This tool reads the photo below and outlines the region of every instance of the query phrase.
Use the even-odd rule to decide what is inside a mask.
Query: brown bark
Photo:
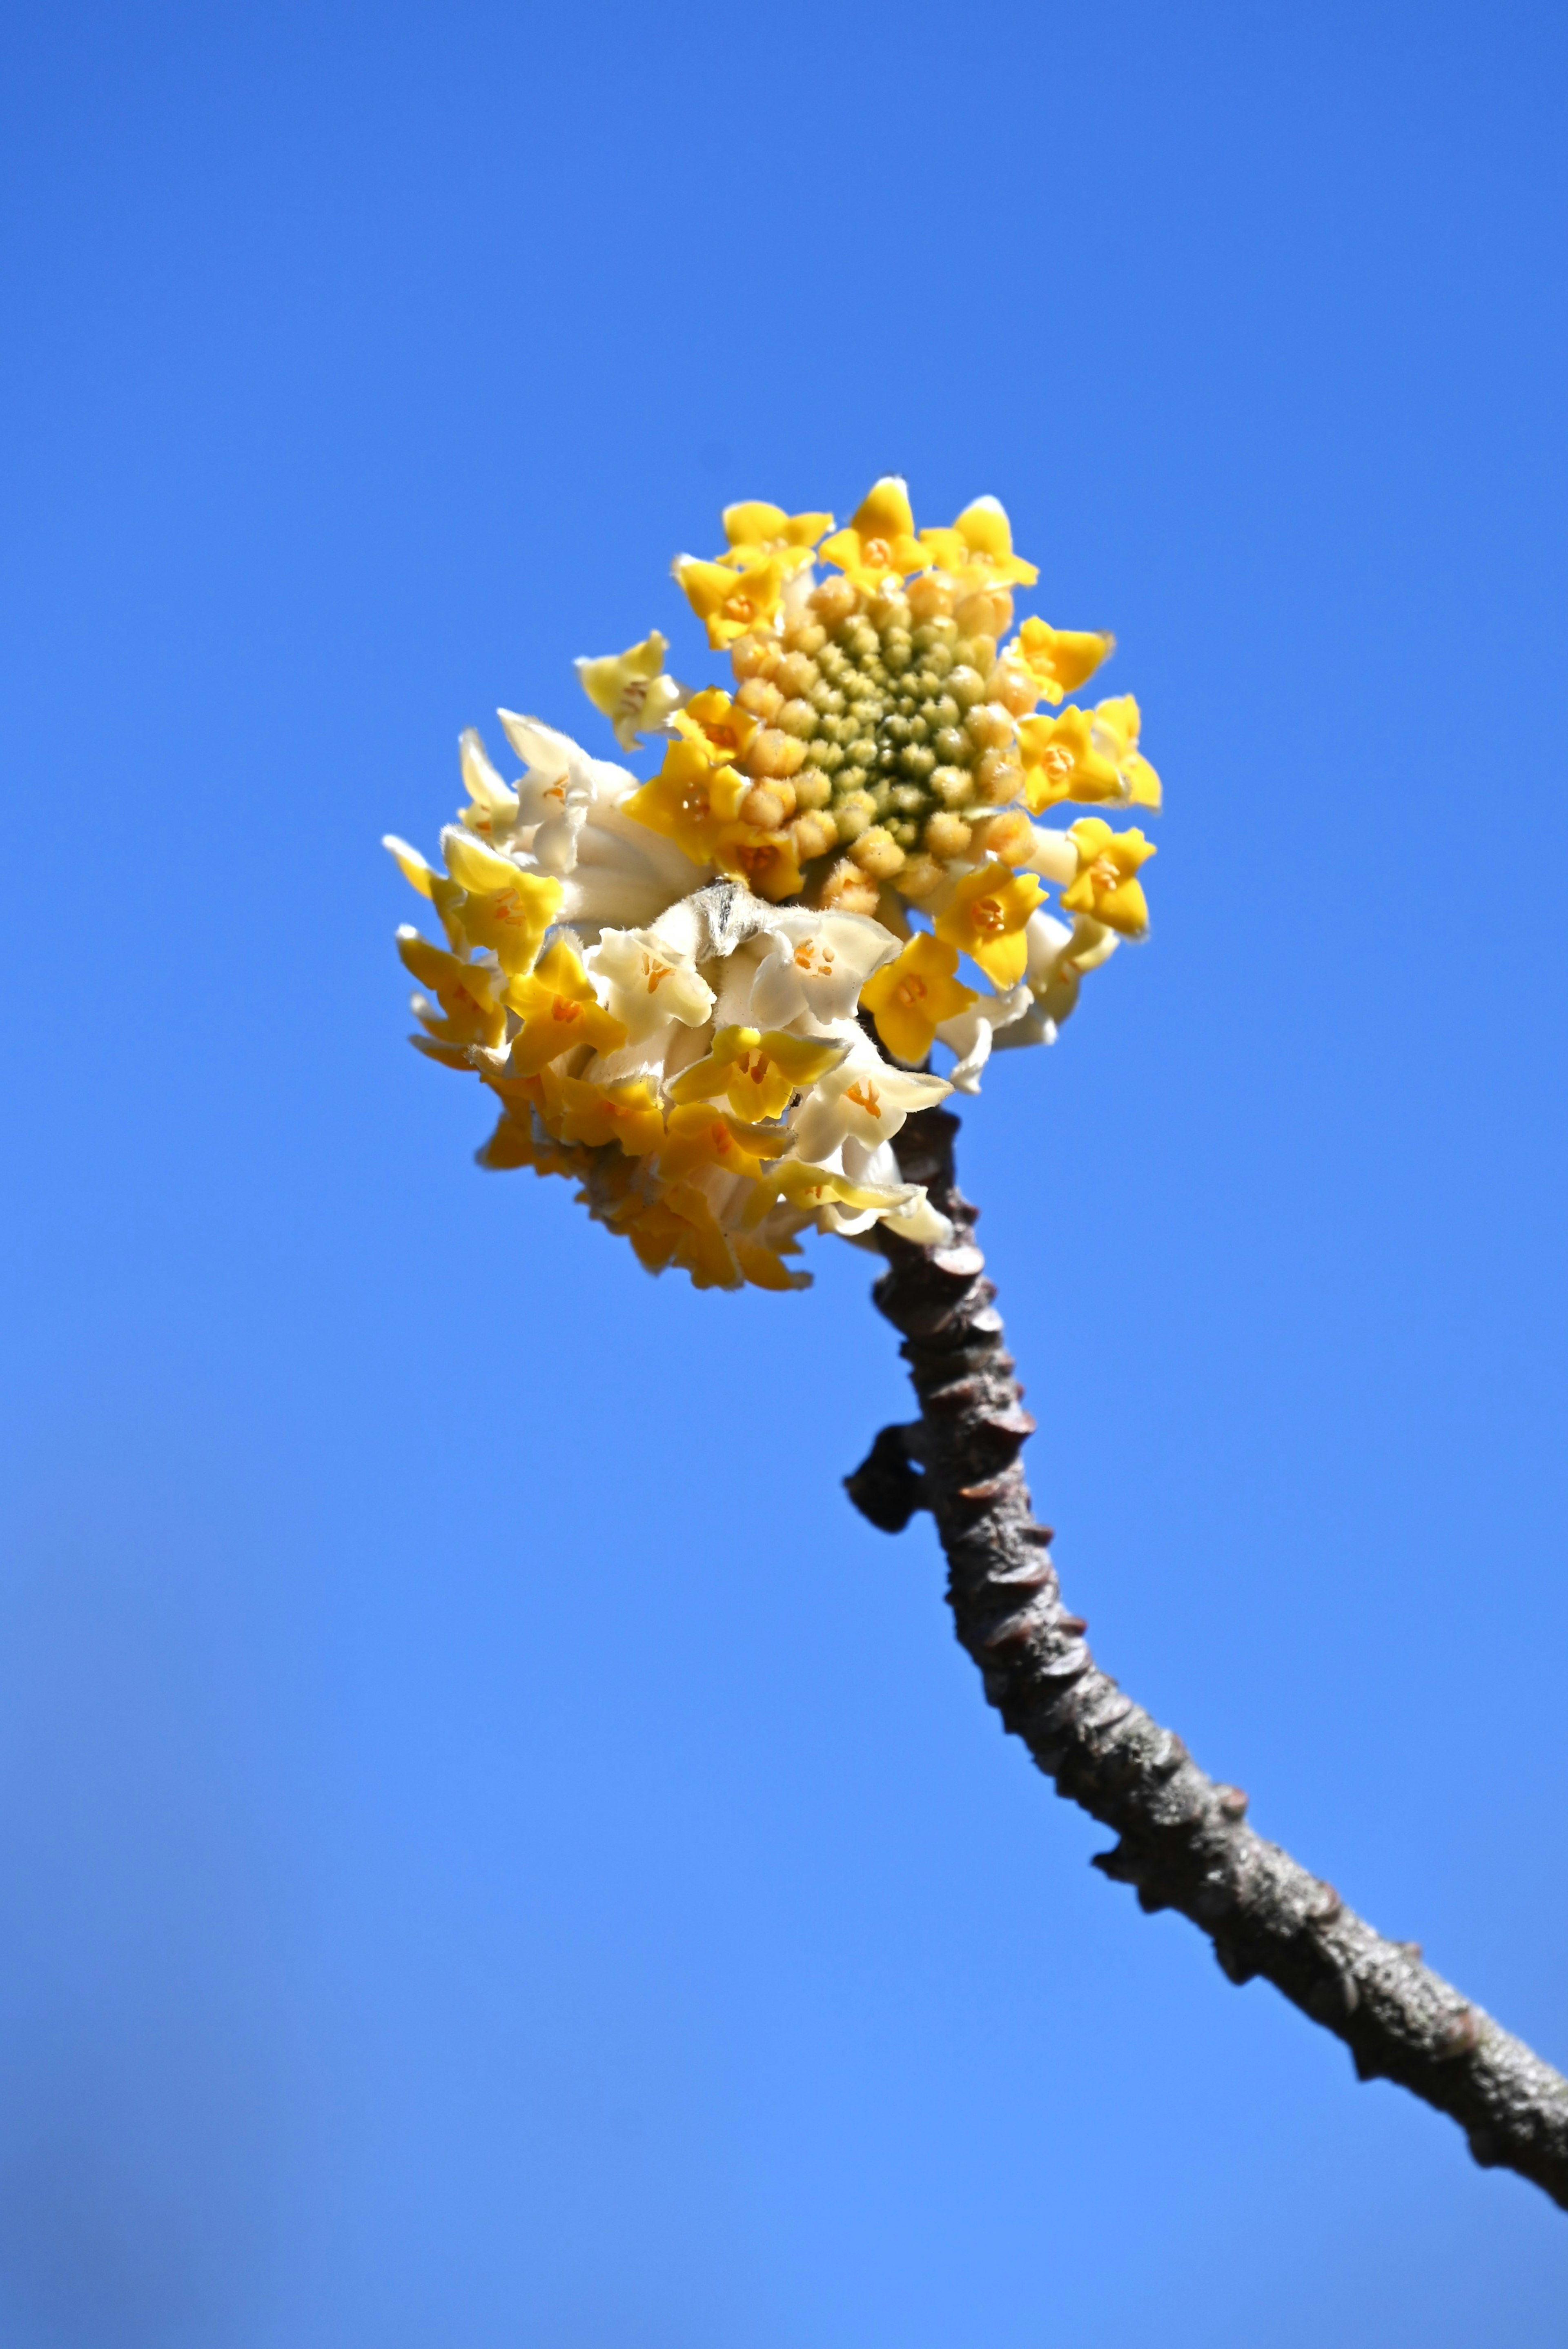
[[[940,1109],[910,1118],[897,1143],[906,1179],[920,1182],[955,1226],[950,1246],[922,1249],[877,1226],[888,1268],[873,1291],[879,1309],[900,1331],[921,1414],[911,1425],[885,1429],[846,1487],[871,1523],[894,1533],[920,1507],[931,1511],[947,1557],[957,1635],[981,1670],[987,1696],[1048,1777],[1119,1838],[1094,1864],[1134,1889],[1144,1909],[1177,1909],[1210,1936],[1221,1968],[1235,1983],[1261,1975],[1349,2047],[1359,2077],[1395,2081],[1460,2123],[1479,2164],[1513,2168],[1568,2209],[1568,2081],[1421,1961],[1415,1946],[1385,1940],[1345,1905],[1336,1891],[1247,1825],[1245,1795],[1207,1777],[1177,1735],[1160,1727],[1093,1662],[1080,1619],[1064,1610],[1044,1528],[1034,1520],[1018,1454],[1031,1430],[973,1231],[975,1213],[955,1186],[952,1152],[958,1120]]]

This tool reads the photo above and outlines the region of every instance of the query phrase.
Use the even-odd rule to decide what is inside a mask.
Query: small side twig
[[[1034,1520],[1018,1455],[1031,1430],[973,1231],[975,1214],[954,1181],[955,1118],[938,1109],[910,1118],[897,1145],[906,1179],[921,1183],[956,1227],[950,1247],[922,1249],[877,1226],[888,1268],[873,1292],[879,1309],[901,1332],[921,1417],[909,1426],[884,1429],[846,1489],[873,1525],[898,1532],[919,1507],[931,1511],[950,1567],[949,1594],[959,1638],[981,1671],[987,1697],[1056,1786],[1118,1836],[1094,1864],[1133,1888],[1144,1910],[1177,1909],[1210,1936],[1222,1971],[1237,1984],[1261,1975],[1349,2047],[1358,2077],[1393,2080],[1460,2123],[1478,2164],[1512,2168],[1568,2209],[1568,2081],[1421,1961],[1416,1946],[1386,1940],[1345,1906],[1338,1893],[1246,1824],[1247,1795],[1206,1775],[1178,1736],[1159,1726],[1097,1668],[1084,1640],[1085,1622],[1064,1610],[1044,1528]]]

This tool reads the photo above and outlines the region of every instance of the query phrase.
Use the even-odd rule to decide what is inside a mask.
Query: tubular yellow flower
[[[1010,521],[1004,509],[993,496],[975,500],[959,516],[950,530],[924,529],[919,534],[939,570],[950,574],[964,589],[1036,584],[1039,568],[1013,553]]]
[[[1115,636],[1107,632],[1059,631],[1039,618],[1025,618],[1019,631],[1015,655],[1037,683],[1041,697],[1054,705],[1084,683],[1115,649]]]
[[[968,953],[996,986],[1009,988],[1022,979],[1026,963],[1025,925],[1044,894],[1040,882],[1033,874],[1015,874],[1004,864],[993,863],[967,874],[958,883],[948,906],[935,918],[935,936],[961,952]]]
[[[593,705],[611,719],[617,740],[624,750],[631,750],[639,736],[661,730],[680,700],[680,688],[663,670],[668,640],[656,629],[648,638],[616,656],[577,658],[576,665],[580,683]]]
[[[442,867],[389,834],[402,875],[440,916],[444,946],[402,928],[398,949],[417,982],[414,1043],[431,1061],[478,1075],[500,1106],[481,1164],[568,1177],[581,1204],[649,1270],[680,1269],[700,1288],[793,1289],[809,1278],[791,1266],[805,1229],[856,1237],[878,1222],[922,1245],[951,1236],[919,1186],[903,1180],[894,1143],[907,1118],[957,1089],[974,1093],[993,1050],[1051,1040],[1090,972],[1147,925],[1139,873],[1151,843],[1087,816],[1064,832],[1031,820],[1060,802],[1158,808],[1160,783],[1139,750],[1139,709],[1130,695],[1037,716],[1091,675],[1113,640],[1012,618],[1013,594],[1035,581],[997,500],[975,499],[948,529],[918,532],[905,483],[891,475],[876,483],[847,525],[755,500],[729,506],[719,560],[679,559],[674,573],[732,675],[686,695],[669,674],[662,633],[577,669],[623,751],[654,732],[664,736],[641,775],[597,756],[536,717],[499,713],[522,773],[503,774],[472,728],[458,742],[463,802],[441,835]],[[984,973],[984,990],[960,982],[961,953]],[[1045,886],[1060,894],[1061,920],[1043,909]]]
[[[1080,867],[1077,878],[1062,894],[1064,910],[1083,914],[1126,937],[1139,937],[1147,927],[1148,915],[1144,891],[1137,876],[1143,864],[1158,852],[1138,829],[1117,833],[1100,818],[1084,818],[1070,827],[1070,835],[1078,853]]]
[[[810,564],[815,543],[835,526],[831,513],[810,512],[791,516],[782,507],[764,502],[748,500],[725,508],[721,519],[730,545],[721,562],[736,568],[746,568],[775,556],[786,577]]]
[[[759,730],[760,720],[751,712],[743,709],[724,689],[711,687],[693,696],[684,707],[674,713],[671,722],[676,730],[689,740],[706,745],[710,756],[718,763],[742,759]]]
[[[727,837],[747,790],[746,781],[733,767],[720,761],[708,738],[685,735],[670,742],[659,773],[631,794],[625,802],[626,814],[674,842],[695,864],[703,865],[714,861],[720,842]]]
[[[879,1040],[897,1059],[913,1064],[923,1061],[930,1050],[939,1024],[961,1013],[976,1000],[976,992],[956,980],[959,947],[924,932],[918,932],[896,958],[874,974],[861,991],[861,1005],[872,1013]]]
[[[737,1116],[753,1123],[779,1117],[797,1091],[814,1084],[844,1059],[847,1046],[840,1041],[820,1042],[778,1030],[761,1031],[753,1028],[735,1026],[717,1030],[709,1055],[677,1076],[670,1085],[670,1098],[679,1104],[711,1100],[724,1092]]]
[[[674,574],[698,617],[706,623],[710,647],[721,648],[753,628],[771,621],[779,607],[784,584],[784,566],[774,556],[745,564],[740,569],[686,556],[678,558]]]
[[[1087,712],[1071,706],[1055,717],[1027,717],[1018,728],[1020,752],[1024,765],[1024,802],[1033,815],[1064,801],[1090,803],[1122,801],[1126,796],[1116,761],[1096,746],[1094,722]]]
[[[546,1064],[587,1043],[599,1054],[614,1051],[627,1042],[627,1029],[601,1007],[581,962],[564,940],[559,940],[542,956],[530,976],[510,979],[505,989],[504,1003],[523,1022],[511,1042],[509,1066],[512,1074],[524,1078],[537,1074]]]
[[[1141,720],[1138,704],[1131,694],[1103,700],[1093,714],[1096,737],[1105,740],[1116,767],[1126,802],[1158,812],[1162,803],[1162,788],[1158,775],[1138,749]]]
[[[469,962],[421,937],[412,927],[403,926],[397,933],[398,951],[409,972],[436,995],[444,1017],[438,1020],[421,1007],[422,999],[415,998],[415,1012],[430,1037],[444,1044],[464,1049],[472,1042],[493,1047],[506,1031],[505,1007],[500,997],[504,977],[495,964]],[[461,1050],[457,1065],[467,1064],[465,1049]]]
[[[449,827],[441,841],[451,874],[467,894],[459,916],[469,941],[495,952],[502,968],[513,977],[531,970],[545,935],[561,905],[563,891],[559,879],[522,870],[515,863],[455,827]]]
[[[819,551],[822,559],[838,566],[856,587],[873,591],[891,576],[899,578],[931,566],[932,555],[915,534],[914,519],[905,482],[900,477],[888,476],[875,483],[847,527],[826,540]]]
[[[649,1085],[633,1081],[601,1086],[566,1076],[559,1079],[559,1129],[561,1139],[594,1147],[613,1142],[627,1155],[638,1156],[658,1149],[664,1136],[663,1114]]]
[[[753,1182],[762,1179],[762,1158],[777,1146],[777,1134],[768,1130],[761,1130],[715,1107],[711,1099],[678,1102],[669,1113],[665,1140],[658,1156],[657,1170],[662,1179],[675,1183],[708,1168]]]
[[[742,878],[750,888],[771,902],[779,902],[800,892],[803,879],[794,834],[783,830],[765,830],[751,824],[734,823],[722,828],[713,853],[715,862],[725,871]]]

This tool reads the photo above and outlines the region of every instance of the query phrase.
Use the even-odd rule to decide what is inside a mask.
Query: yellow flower
[[[1148,914],[1144,892],[1137,875],[1143,864],[1158,852],[1138,829],[1117,833],[1100,818],[1084,818],[1069,828],[1079,859],[1079,875],[1061,895],[1064,911],[1085,915],[1124,936],[1137,937],[1147,928]]]
[[[749,783],[732,766],[720,762],[706,737],[683,735],[670,742],[660,771],[625,801],[622,812],[674,842],[698,865],[713,862],[720,841],[733,823]]]
[[[1093,715],[1096,735],[1106,737],[1124,788],[1126,802],[1158,812],[1162,802],[1162,788],[1158,773],[1137,750],[1141,719],[1137,699],[1130,694],[1101,701]]]
[[[783,595],[784,567],[775,556],[748,564],[738,570],[722,563],[708,563],[687,555],[677,559],[673,572],[698,617],[706,623],[711,648],[720,648],[774,618]]]
[[[1116,761],[1095,742],[1096,726],[1088,712],[1071,706],[1055,717],[1026,717],[1018,723],[1018,742],[1024,767],[1024,800],[1032,815],[1066,800],[1082,803],[1121,802],[1127,796]]]
[[[431,1055],[458,1066],[470,1066],[464,1048],[471,1042],[494,1048],[505,1036],[505,1008],[500,994],[504,975],[492,964],[469,962],[432,944],[407,925],[397,930],[398,953],[411,975],[438,998],[444,1018],[437,1021],[416,998],[415,1013],[431,1038],[451,1049]]]
[[[461,927],[459,914],[463,894],[459,885],[446,874],[437,873],[419,851],[396,835],[383,835],[382,844],[393,857],[404,877],[415,890],[431,903],[451,936]]]
[[[716,842],[712,856],[722,868],[743,879],[754,894],[777,903],[798,893],[803,885],[796,844],[791,832],[764,830],[753,825],[735,823],[722,828]]]
[[[492,1171],[509,1171],[526,1166],[539,1174],[584,1175],[592,1163],[586,1152],[546,1137],[542,1142],[535,1133],[530,1103],[516,1105],[507,1102],[491,1136],[476,1154],[477,1163]]]
[[[874,974],[861,991],[860,1005],[872,1013],[880,1040],[898,1059],[914,1065],[924,1060],[930,1049],[938,1023],[957,1015],[977,999],[976,992],[957,981],[958,947],[923,932],[917,932],[896,959]]]
[[[1023,620],[1013,646],[1009,647],[1009,657],[1022,663],[1038,686],[1041,697],[1054,705],[1067,694],[1080,687],[1115,649],[1115,637],[1108,632],[1058,631],[1037,617]]]
[[[889,475],[876,482],[847,527],[825,541],[819,551],[821,558],[838,566],[856,586],[871,593],[893,574],[902,577],[930,567],[933,554],[915,535],[913,514],[903,479]]]
[[[628,1040],[625,1025],[601,1008],[578,957],[564,940],[556,942],[541,958],[530,976],[510,979],[505,991],[506,1003],[523,1019],[522,1030],[513,1039],[509,1066],[514,1076],[529,1077],[566,1051],[587,1043],[600,1054],[617,1050]]]
[[[672,1184],[711,1167],[755,1181],[762,1175],[761,1157],[775,1154],[780,1145],[777,1134],[738,1121],[706,1100],[680,1102],[670,1112],[665,1141],[655,1164],[660,1179]]]
[[[793,1157],[779,1162],[766,1179],[771,1189],[790,1205],[816,1213],[836,1205],[859,1214],[887,1206],[913,1193],[914,1185],[872,1186],[857,1185],[841,1173]]]
[[[650,1088],[640,1080],[602,1086],[564,1076],[556,1079],[559,1105],[556,1115],[561,1140],[598,1147],[612,1142],[629,1156],[643,1155],[659,1148],[664,1133],[663,1115]]]
[[[783,1291],[798,1289],[809,1285],[811,1275],[789,1271],[777,1250],[732,1234],[730,1242],[732,1252],[749,1283],[764,1289]],[[787,1244],[791,1253],[799,1253],[796,1244],[793,1242]]]
[[[656,731],[665,724],[680,698],[680,688],[663,670],[668,640],[656,629],[645,640],[615,656],[577,658],[576,665],[582,687],[594,706],[611,719],[618,742],[624,750],[631,751],[639,735]]]
[[[459,914],[462,927],[472,943],[493,949],[508,977],[524,975],[533,968],[546,932],[560,907],[564,893],[560,879],[525,871],[457,826],[448,826],[442,834],[442,846],[452,875],[468,894]]]
[[[703,689],[674,714],[671,722],[678,732],[690,740],[705,744],[715,764],[741,760],[759,729],[760,721],[736,703],[723,688],[715,687]]]
[[[961,513],[950,530],[926,529],[919,535],[940,569],[953,574],[962,587],[976,588],[1036,584],[1039,568],[1013,554],[1010,523],[1006,512],[993,496],[976,500]]]
[[[1010,988],[1022,978],[1027,959],[1025,924],[1044,894],[1040,881],[1033,874],[1015,874],[1004,864],[993,863],[964,875],[957,885],[952,899],[933,925],[937,937],[970,955],[998,988]]]
[[[680,1073],[668,1089],[676,1103],[711,1101],[724,1092],[737,1116],[752,1123],[779,1117],[796,1091],[808,1087],[844,1059],[847,1048],[842,1041],[819,1041],[782,1031],[730,1026],[716,1030],[709,1055]]]
[[[730,547],[721,561],[731,567],[743,568],[772,556],[778,558],[786,577],[810,562],[815,543],[835,525],[830,513],[810,512],[791,516],[781,507],[765,502],[747,501],[728,506],[721,516]]]

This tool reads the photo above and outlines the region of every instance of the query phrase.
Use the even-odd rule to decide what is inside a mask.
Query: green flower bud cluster
[[[809,625],[786,629],[783,657],[772,667],[771,684],[784,698],[771,722],[803,744],[804,762],[793,775],[797,808],[819,811],[832,823],[838,844],[851,849],[872,832],[877,864],[895,868],[916,855],[961,856],[968,846],[970,818],[1010,793],[1012,724],[990,701],[997,647],[992,637],[962,636],[955,619],[940,615],[917,622],[904,595],[885,592],[868,599],[857,595],[857,607],[827,627]]]

